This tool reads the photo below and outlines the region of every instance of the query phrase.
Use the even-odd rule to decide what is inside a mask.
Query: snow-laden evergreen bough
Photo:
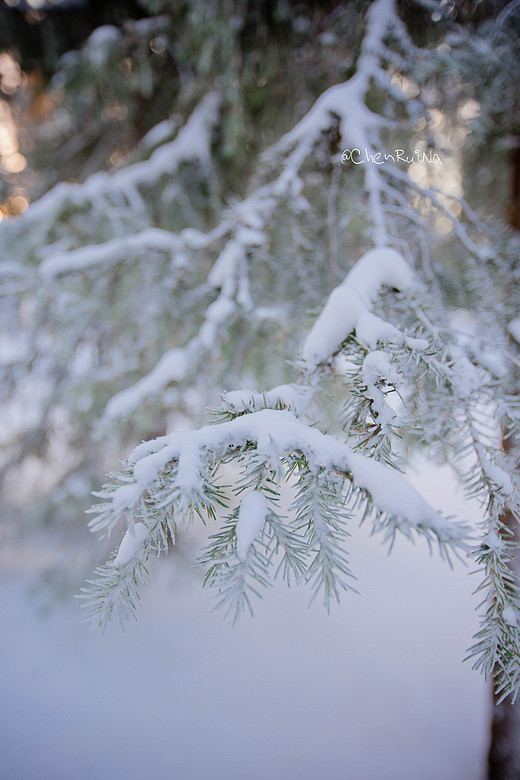
[[[447,559],[471,553],[482,569],[482,625],[470,654],[477,668],[496,677],[497,689],[505,696],[520,687],[519,592],[511,564],[517,551],[507,518],[519,519],[517,463],[520,432],[518,315],[514,289],[518,279],[518,245],[506,231],[488,229],[463,200],[420,183],[388,156],[384,164],[342,165],[341,150],[357,148],[369,156],[392,151],[400,134],[417,132],[422,120],[428,133],[431,117],[420,90],[428,52],[415,48],[393,0],[375,0],[369,7],[354,76],[324,92],[300,121],[263,155],[247,197],[224,210],[210,231],[188,226],[177,233],[144,223],[146,194],[167,171],[172,178],[188,163],[210,180],[212,129],[218,125],[220,98],[215,91],[204,97],[176,138],[154,151],[147,161],[74,185],[65,185],[42,198],[5,234],[11,242],[51,241],[34,275],[13,267],[9,274],[25,291],[43,284],[44,305],[68,307],[71,283],[85,272],[100,300],[108,300],[113,277],[124,278],[132,264],[138,281],[150,258],[158,259],[157,276],[164,280],[162,311],[153,295],[143,297],[131,343],[135,355],[154,339],[152,323],[164,316],[174,335],[171,344],[136,382],[126,381],[137,369],[117,355],[111,367],[110,338],[98,336],[104,361],[91,369],[98,384],[116,376],[123,387],[108,399],[99,428],[138,415],[141,407],[173,385],[185,399],[196,375],[209,376],[212,362],[234,326],[242,326],[247,352],[260,322],[269,321],[289,330],[295,309],[316,306],[316,291],[332,290],[293,360],[293,381],[261,391],[240,389],[223,393],[216,421],[197,430],[171,433],[139,444],[99,493],[90,527],[107,535],[122,521],[128,527],[117,549],[82,594],[94,625],[104,626],[114,614],[123,621],[136,611],[149,557],[163,552],[192,518],[219,523],[200,559],[210,585],[231,621],[252,604],[252,597],[279,574],[289,583],[307,584],[326,606],[354,583],[348,551],[349,525],[362,517],[391,544],[396,536],[423,537]],[[469,495],[478,496],[487,511],[478,541],[465,525],[441,516],[407,482],[401,471],[417,446],[454,464]],[[114,233],[98,244],[70,245],[66,214],[110,208]],[[325,202],[310,197],[306,175],[326,153],[334,170]],[[271,303],[278,278],[290,286],[298,276],[305,296],[289,314]],[[431,222],[438,215],[451,225],[453,240],[443,266],[437,261],[438,239]],[[319,217],[328,247],[316,249],[307,267],[304,229]],[[37,349],[27,362],[44,366],[47,378],[56,370]],[[68,334],[72,356],[85,331],[82,321]],[[358,220],[362,237],[349,242],[349,223]],[[435,144],[434,130],[419,141],[423,150]],[[293,495],[289,510],[282,509],[282,492]],[[131,232],[127,212],[141,214]],[[333,420],[326,418],[331,396],[336,406]],[[224,486],[238,472],[230,495]],[[117,341],[121,328],[118,322],[110,335]],[[182,193],[174,192],[173,202],[182,204]],[[321,284],[308,283],[313,272]]]
[[[165,549],[168,529],[173,539],[177,525],[192,513],[213,517],[225,500],[218,481],[220,466],[236,460],[242,474],[235,488],[240,503],[211,540],[200,561],[207,567],[206,582],[215,588],[230,617],[234,620],[258,586],[268,584],[271,568],[298,582],[310,582],[316,593],[321,591],[326,605],[352,582],[345,547],[349,516],[359,510],[392,540],[397,532],[422,534],[437,542],[443,554],[462,549],[468,530],[442,518],[415,493],[398,472],[399,442],[411,435],[427,445],[440,445],[452,461],[468,464],[462,478],[469,492],[481,498],[489,512],[481,543],[473,553],[484,570],[482,627],[471,650],[477,668],[496,676],[499,693],[516,692],[520,683],[519,604],[517,585],[510,564],[516,550],[504,520],[507,512],[518,518],[514,453],[502,451],[489,416],[502,421],[511,440],[518,434],[518,404],[510,391],[512,370],[519,365],[503,332],[492,332],[501,363],[478,335],[449,332],[450,314],[426,297],[436,290],[424,269],[422,284],[399,252],[386,247],[399,219],[418,222],[399,185],[415,186],[394,165],[370,166],[364,172],[375,243],[379,248],[367,253],[333,292],[302,347],[301,376],[295,384],[261,394],[241,391],[223,397],[225,422],[142,445],[131,455],[127,470],[104,490],[105,503],[95,508],[94,530],[108,529],[124,514],[130,523],[117,557],[101,569],[90,590],[92,617],[103,625],[117,604],[126,612],[133,608],[147,555]],[[337,121],[343,147],[383,149],[380,117],[366,107],[365,95],[373,81],[385,84],[389,78],[383,64],[396,61],[385,46],[392,35],[409,55],[411,44],[390,0],[372,4],[355,77],[329,90],[269,154],[283,161],[283,173],[277,183],[298,180],[298,167],[324,132]],[[498,306],[504,293],[484,265],[491,257],[488,240],[466,204],[461,204],[465,221],[455,218],[438,192],[413,187],[451,220],[467,261],[468,273],[493,290]],[[309,425],[305,410],[317,402],[328,373],[340,373],[345,387],[344,430],[354,447]],[[279,513],[280,484],[294,476],[297,493],[287,518]],[[401,292],[391,304],[392,322],[379,316],[381,294],[388,288]],[[229,280],[232,261],[225,263]]]
[[[506,511],[519,515],[511,459],[500,449],[487,407],[496,397],[498,380],[469,360],[458,345],[444,343],[418,320],[415,329],[396,327],[374,313],[383,296],[397,296],[405,313],[424,305],[424,291],[402,256],[394,249],[380,247],[367,253],[333,292],[303,345],[300,380],[262,393],[240,390],[223,396],[222,421],[195,431],[176,433],[139,445],[128,458],[125,471],[113,477],[99,497],[105,501],[93,507],[92,531],[109,531],[124,517],[129,527],[114,558],[101,568],[85,593],[94,624],[104,626],[114,611],[125,620],[134,611],[139,599],[138,585],[145,581],[147,557],[166,551],[168,540],[194,516],[214,519],[227,504],[222,473],[224,465],[235,462],[240,474],[233,491],[238,502],[199,559],[206,568],[206,582],[214,588],[230,619],[234,621],[246,605],[252,610],[250,596],[281,572],[286,582],[309,583],[315,595],[320,593],[326,606],[353,585],[347,556],[349,523],[361,515],[392,544],[397,533],[423,536],[447,558],[469,550],[469,528],[445,518],[428,505],[397,470],[405,439],[410,434],[429,444],[441,443],[455,460],[468,464],[463,480],[469,492],[486,501],[490,513],[479,545],[472,553],[483,567],[486,614],[471,655],[477,656],[476,665],[489,672],[500,668],[499,685],[505,694],[516,689],[518,678],[518,590],[509,563],[515,552],[502,519]],[[310,424],[308,415],[333,374],[339,375],[345,388],[344,430],[350,445]],[[290,480],[296,495],[286,516],[280,510],[280,490]]]

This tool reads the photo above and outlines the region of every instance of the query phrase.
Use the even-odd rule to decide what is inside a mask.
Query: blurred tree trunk
[[[496,702],[496,696],[493,692],[493,704],[490,747],[488,757],[488,780],[519,780],[520,776],[520,697],[513,704],[509,698],[498,704]],[[516,543],[520,542],[520,535],[518,531],[518,522],[512,515],[508,514],[504,521],[512,529]],[[520,573],[520,561],[518,557],[513,562],[513,568],[518,577]]]
[[[488,780],[519,780],[520,776],[520,697],[512,704],[509,698],[497,704],[495,695],[493,692],[493,704],[490,747],[488,757]],[[520,536],[518,532],[518,523],[512,515],[508,515],[505,520],[514,533],[515,541],[520,542]],[[520,563],[518,556],[514,562],[514,569],[517,577],[520,573]]]
[[[520,780],[520,697],[513,703],[508,698],[497,705],[496,696],[493,692],[493,704],[490,747],[488,755],[488,780]],[[511,198],[507,207],[507,219],[513,228],[520,229],[520,143],[511,153]],[[504,523],[510,528],[516,543],[520,544],[520,531],[517,520],[510,512],[504,518]],[[512,563],[512,567],[517,577],[520,577],[520,555]],[[512,443],[510,438],[504,437],[503,446],[507,452],[510,448]]]

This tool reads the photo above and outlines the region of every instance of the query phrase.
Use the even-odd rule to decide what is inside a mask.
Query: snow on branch
[[[158,228],[147,228],[139,233],[115,238],[101,244],[93,244],[69,251],[62,251],[48,252],[38,267],[39,274],[45,281],[67,273],[80,272],[99,266],[105,267],[109,264],[128,259],[155,250],[167,253],[171,255],[180,254],[183,244],[179,237],[169,231]]]
[[[388,287],[403,291],[410,289],[414,282],[414,274],[400,253],[390,247],[382,247],[368,252],[358,261],[342,283],[332,291],[326,304],[306,339],[302,351],[307,367],[311,370],[337,353],[343,341],[354,331],[359,340],[373,349],[379,341],[389,341],[403,345],[405,337],[395,326],[381,319],[371,311],[372,305],[383,287]]]
[[[385,41],[393,34],[402,41],[404,35],[402,23],[397,14],[394,0],[375,0],[369,8],[366,17],[366,29],[356,67],[356,72],[348,81],[331,87],[322,94],[307,113],[273,148],[269,154],[276,156],[286,154],[288,150],[296,146],[293,155],[297,155],[299,150],[306,150],[319,140],[320,135],[339,119],[339,130],[343,147],[365,149],[373,155],[380,140],[378,131],[391,125],[388,119],[372,111],[367,107],[365,99],[368,91],[374,81],[388,80],[384,65],[390,51],[385,45]],[[374,241],[377,247],[388,243],[390,237],[383,210],[383,180],[377,165],[366,165],[364,169],[365,184],[368,195],[374,227]],[[409,39],[405,39],[405,51],[409,46]]]
[[[381,52],[385,52],[384,41],[397,22],[394,0],[375,0],[367,12],[366,30],[354,76],[346,82],[331,87],[324,92],[305,115],[273,148],[272,153],[283,154],[289,149],[302,143],[315,142],[324,130],[329,129],[331,122],[331,116],[339,117],[342,142],[346,146],[353,144],[362,148],[366,145],[370,146],[369,131],[382,125],[383,118],[368,109],[363,99],[376,73],[381,70]]]
[[[185,380],[187,371],[195,371],[200,360],[212,350],[223,326],[229,327],[235,314],[242,308],[251,309],[253,304],[249,295],[247,280],[248,252],[266,243],[265,228],[276,207],[288,197],[299,198],[301,189],[300,169],[322,131],[329,127],[335,116],[341,116],[343,142],[372,148],[372,133],[383,124],[382,117],[370,111],[365,104],[365,96],[372,79],[384,72],[382,65],[385,48],[382,43],[395,27],[403,35],[393,0],[377,0],[367,15],[367,28],[355,76],[344,84],[336,85],[325,92],[301,121],[265,154],[266,158],[285,157],[281,175],[252,194],[224,218],[213,234],[228,234],[228,239],[208,276],[208,285],[221,289],[219,297],[209,308],[200,330],[183,349],[184,358],[178,349],[166,353],[147,376],[136,384],[118,393],[106,406],[105,420],[128,415],[144,400],[158,395],[169,382]],[[331,308],[353,309],[351,327],[345,322],[343,338],[329,348],[321,343],[326,322],[331,323],[330,311],[325,312],[315,332],[311,332],[304,348],[304,358],[309,362],[320,363],[352,329],[374,347],[379,338],[398,339],[402,337],[390,323],[385,323],[367,309],[366,295],[359,300],[353,284],[333,292],[329,302]],[[388,238],[381,205],[383,185],[378,173],[376,177],[372,166],[367,166],[365,175],[376,226],[376,244],[384,244]],[[392,250],[386,250],[387,254],[379,264],[380,273],[389,260]],[[186,370],[178,371],[181,361]],[[320,343],[313,347],[313,339]],[[173,371],[168,370],[174,360]]]
[[[165,386],[172,382],[179,382],[186,377],[190,365],[188,357],[189,349],[179,349],[175,348],[166,352],[151,371],[134,385],[114,395],[107,404],[104,414],[105,420],[125,417],[146,400],[157,395]]]
[[[137,529],[130,538],[125,537],[114,560],[103,569],[103,589],[112,570],[119,583],[122,567],[129,567],[128,572],[144,562],[151,549],[160,551],[164,548],[154,539],[160,532],[164,538],[164,525],[175,516],[180,523],[186,511],[215,513],[215,495],[218,503],[223,503],[215,476],[218,465],[233,459],[242,464],[243,474],[249,472],[249,484],[264,497],[243,499],[238,515],[233,515],[216,536],[215,559],[207,553],[204,560],[214,566],[221,566],[222,545],[232,554],[242,594],[243,567],[250,559],[250,549],[262,529],[268,514],[275,514],[274,523],[283,523],[272,504],[272,496],[286,477],[280,476],[280,464],[285,463],[289,471],[296,467],[305,486],[309,487],[315,478],[344,479],[348,487],[342,502],[346,508],[365,505],[365,513],[375,512],[374,525],[392,541],[398,531],[409,537],[415,532],[437,542],[443,555],[466,546],[467,528],[444,518],[428,504],[400,473],[354,451],[340,440],[308,426],[289,411],[265,409],[192,431],[175,433],[138,446],[129,457],[126,470],[98,495],[105,501],[91,509],[97,515],[91,522],[91,530],[108,532],[125,516],[130,530],[137,521]],[[320,558],[328,573],[322,571],[317,580],[337,595],[331,576],[331,557],[322,550]],[[106,613],[109,591],[102,597],[96,585],[89,593],[97,610]],[[315,529],[313,538],[317,543],[324,540],[325,527],[319,532],[320,521],[316,515],[313,521]],[[260,581],[267,577],[268,565],[253,553],[252,561],[261,568]],[[237,594],[237,583],[228,582],[234,599]],[[286,534],[285,545],[291,547],[291,534]],[[242,608],[234,601],[233,616]],[[315,572],[316,562],[308,573]]]
[[[220,292],[205,311],[203,321],[198,331],[184,347],[170,350],[163,355],[151,371],[137,383],[119,392],[108,402],[104,416],[104,421],[127,416],[144,401],[158,396],[169,383],[182,381],[195,373],[202,360],[213,354],[221,334],[228,329],[240,312],[256,312],[262,317],[262,306],[254,306],[249,287],[249,270],[255,253],[268,244],[267,228],[274,212],[293,192],[298,178],[297,168],[293,167],[289,177],[286,170],[271,183],[262,187],[236,206],[225,213],[219,225],[207,234],[191,229],[184,230],[180,235],[182,246],[196,250],[207,249],[224,240],[224,244],[207,276],[206,287]]]
[[[79,207],[98,204],[104,200],[115,202],[123,201],[140,209],[142,205],[139,188],[151,186],[162,177],[175,175],[183,162],[198,161],[205,166],[209,161],[213,130],[218,120],[220,99],[217,93],[208,93],[194,110],[187,122],[179,131],[175,139],[155,149],[149,158],[112,172],[99,172],[92,175],[82,183],[60,183],[30,206],[27,212],[15,220],[6,223],[3,229],[19,231],[35,224],[52,225],[63,210],[69,206]]]
[[[259,586],[269,584],[274,562],[285,578],[307,583],[328,602],[350,586],[351,571],[347,557],[348,523],[355,509],[361,509],[391,542],[398,532],[437,542],[443,555],[465,548],[467,529],[440,516],[393,467],[411,438],[455,461],[474,458],[461,482],[486,505],[488,517],[481,544],[474,553],[484,572],[485,614],[475,648],[476,665],[488,672],[500,665],[499,683],[507,693],[520,684],[519,624],[520,598],[509,565],[513,553],[500,517],[506,510],[519,517],[514,458],[505,458],[478,422],[479,403],[504,401],[508,371],[497,377],[480,366],[477,351],[446,330],[447,311],[428,256],[437,236],[423,227],[428,210],[450,219],[456,251],[471,255],[476,274],[484,278],[490,254],[477,218],[461,199],[452,213],[442,192],[415,182],[388,159],[384,165],[367,164],[359,171],[367,198],[368,231],[374,248],[363,256],[330,295],[303,344],[301,374],[296,382],[261,392],[237,390],[223,396],[224,422],[142,443],[133,452],[124,467],[98,495],[102,502],[93,508],[92,530],[109,533],[122,520],[128,526],[118,551],[99,572],[85,595],[94,622],[103,626],[113,611],[132,615],[138,599],[137,583],[145,578],[147,557],[164,551],[179,525],[195,515],[213,517],[230,502],[221,488],[219,468],[234,461],[242,473],[233,490],[238,503],[210,539],[203,556],[207,584],[213,586],[233,621]],[[370,156],[384,152],[391,132],[429,115],[421,96],[412,99],[400,85],[417,53],[393,0],[375,0],[368,8],[360,51],[352,78],[325,91],[302,119],[265,153],[257,181],[265,182],[239,203],[225,210],[217,227],[207,233],[189,228],[176,235],[153,230],[70,252],[52,251],[41,264],[40,275],[45,281],[156,248],[171,254],[174,263],[193,251],[215,259],[195,283],[211,300],[185,344],[172,332],[170,347],[141,380],[113,396],[106,407],[104,421],[129,415],[172,382],[185,383],[218,349],[221,338],[240,315],[261,312],[265,301],[255,301],[249,285],[254,260],[269,247],[279,207],[311,209],[304,196],[305,166],[316,157],[325,132],[337,130],[343,148],[358,148]],[[27,212],[50,221],[65,204],[116,198],[139,207],[139,187],[148,187],[164,173],[173,174],[186,159],[208,160],[212,129],[218,114],[218,97],[209,94],[174,140],[156,149],[148,160],[110,174],[99,174],[81,185],[61,185]],[[346,366],[344,376],[343,441],[308,424],[304,415],[342,359]],[[287,518],[280,515],[280,488],[295,475],[297,494]],[[385,108],[380,114],[367,106],[374,86],[383,95]],[[436,292],[429,312],[428,293],[415,269],[421,266]],[[327,229],[339,227],[330,192],[327,199]],[[519,429],[519,416],[508,401],[509,421]],[[517,339],[516,318],[511,310],[509,332]],[[340,279],[340,241],[336,241],[335,265]],[[329,145],[330,161],[340,166],[339,154]],[[339,170],[355,177],[353,166]],[[399,398],[392,406],[387,398],[392,393]]]
[[[246,412],[257,411],[264,409],[290,409],[298,417],[303,415],[313,395],[313,388],[304,384],[284,384],[272,388],[262,393],[244,389],[227,392],[222,397],[224,411],[236,415]]]
[[[461,538],[458,527],[442,519],[420,496],[399,473],[352,451],[348,446],[333,436],[324,434],[300,421],[290,411],[267,410],[246,414],[231,421],[203,427],[197,431],[177,432],[150,443],[155,451],[145,454],[148,444],[141,445],[129,456],[132,478],[110,495],[114,513],[118,514],[135,506],[139,500],[160,478],[163,471],[174,462],[178,464],[176,486],[181,491],[200,488],[199,475],[203,461],[211,454],[221,459],[231,450],[253,445],[260,456],[280,458],[289,453],[301,453],[311,468],[345,473],[356,486],[367,491],[378,510],[398,518],[406,526],[428,529],[442,540]]]

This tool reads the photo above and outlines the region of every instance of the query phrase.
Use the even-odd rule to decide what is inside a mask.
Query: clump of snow
[[[241,226],[237,232],[237,240],[241,243],[248,246],[256,247],[264,245],[267,240],[266,234],[262,231],[258,229],[254,229],[246,226]]]
[[[510,321],[507,326],[509,332],[520,345],[520,316]]]
[[[491,528],[482,539],[482,543],[492,552],[499,554],[503,553],[504,547],[504,542],[495,529]]]
[[[212,286],[218,288],[223,286],[227,279],[233,275],[235,267],[240,261],[244,254],[244,249],[241,243],[236,240],[230,240],[225,246],[214,265],[208,277],[208,283]]]
[[[119,29],[112,25],[104,25],[95,29],[89,37],[86,45],[86,49],[89,59],[93,66],[98,68],[103,66],[109,58],[111,47],[121,39],[121,33]]]
[[[250,547],[262,530],[269,511],[265,497],[260,491],[250,491],[243,499],[240,505],[236,528],[236,544],[237,556],[241,561],[245,561]]]
[[[488,478],[498,486],[504,495],[512,495],[514,492],[514,485],[509,475],[500,467],[495,463],[493,463],[486,457],[484,447],[477,443],[476,448],[479,455],[479,463],[482,469]]]
[[[139,146],[144,149],[150,149],[163,143],[172,136],[177,128],[177,122],[172,118],[161,121],[149,130],[139,143]]]
[[[456,345],[450,345],[450,356],[452,359],[452,371],[451,380],[454,390],[460,398],[465,399],[469,398],[473,392],[481,386],[482,380],[477,368],[468,358],[460,347]]]
[[[193,249],[206,248],[208,241],[208,239],[206,234],[194,228],[184,228],[181,233],[180,236],[186,246]]]
[[[502,611],[502,616],[506,623],[514,627],[518,627],[518,623],[516,614],[513,608],[508,605]]]
[[[392,325],[373,314],[370,308],[383,287],[391,287],[403,292],[412,287],[415,277],[402,255],[394,249],[387,247],[381,247],[369,251],[360,259],[341,284],[332,291],[325,306],[307,337],[303,347],[303,358],[310,369],[326,360],[337,351],[344,340],[353,332],[373,350],[379,341],[388,341],[399,344],[404,343],[404,336]]]
[[[294,384],[282,384],[262,393],[245,389],[232,391],[224,394],[222,399],[226,408],[235,412],[256,411],[263,409],[275,408],[280,405],[293,409],[296,414],[302,414],[306,407],[312,395],[312,388],[299,386]]]
[[[200,473],[202,469],[202,454],[201,449],[197,442],[192,440],[189,435],[184,438],[184,445],[180,453],[178,460],[176,479],[176,485],[183,493],[188,495],[195,493],[201,492],[202,486]]]
[[[370,349],[375,349],[379,341],[384,341],[398,345],[402,345],[404,341],[403,334],[392,324],[383,320],[379,317],[371,312],[367,310],[362,313],[357,322],[355,328],[356,335],[359,341]]]
[[[224,322],[233,312],[235,308],[233,301],[226,297],[221,296],[211,304],[208,307],[206,311],[206,319],[211,322],[218,323]]]
[[[382,287],[388,287],[403,291],[411,288],[414,282],[414,274],[403,257],[397,250],[387,247],[380,247],[371,250],[362,256],[348,275],[344,283],[356,291],[367,303],[372,302],[377,298]]]
[[[381,388],[387,385],[396,385],[399,380],[399,375],[390,363],[389,357],[382,349],[368,353],[363,362],[361,372],[367,389],[366,396],[372,400],[372,407],[377,416],[377,421],[380,426],[384,428],[392,423],[396,416],[394,410],[386,403],[385,394]]]
[[[366,309],[356,292],[345,286],[341,286],[334,289],[330,295],[325,306],[307,337],[302,350],[304,360],[309,367],[313,367],[324,361],[336,351],[348,335],[354,331],[359,320]]]
[[[120,486],[115,492],[112,497],[112,505],[115,514],[118,514],[126,509],[129,509],[133,507],[139,495],[136,492],[135,483]]]
[[[476,362],[488,371],[494,377],[500,379],[507,377],[509,370],[505,357],[494,349],[488,346],[480,346],[474,343],[472,346],[472,352]]]
[[[154,453],[161,449],[167,442],[168,438],[167,436],[161,436],[154,439],[142,442],[133,449],[127,460],[129,464],[133,464],[142,458]]]
[[[126,564],[138,555],[149,534],[147,527],[142,523],[137,523],[128,528],[124,535],[117,554],[112,563],[113,566],[119,567]]]

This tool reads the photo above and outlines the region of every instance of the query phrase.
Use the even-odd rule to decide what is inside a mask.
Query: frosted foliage
[[[508,329],[510,333],[516,341],[520,344],[520,317],[511,320],[508,324]]]
[[[83,183],[61,183],[34,203],[19,222],[20,227],[40,222],[52,224],[63,209],[72,206],[80,207],[88,204],[99,205],[105,200],[111,205],[124,200],[140,209],[144,203],[138,193],[140,187],[152,186],[164,175],[175,175],[182,163],[191,160],[199,160],[205,163],[209,158],[209,147],[211,143],[211,134],[217,120],[219,107],[219,96],[212,92],[204,98],[188,120],[185,126],[180,129],[175,139],[158,147],[148,159],[133,164],[110,173],[102,172],[93,174]],[[62,257],[59,264],[61,273],[66,269],[66,261]],[[72,259],[73,264],[79,262],[77,254]]]
[[[262,393],[243,389],[225,393],[222,398],[223,404],[227,410],[238,413],[248,411],[259,410],[265,408],[291,408],[298,414],[303,414],[312,397],[312,392],[311,388],[303,386],[283,384]]]
[[[126,534],[115,561],[127,560],[128,576],[109,563],[101,569],[85,595],[94,624],[103,625],[120,598],[124,612],[133,601],[136,580],[149,553],[163,551],[179,525],[196,516],[216,517],[231,501],[224,488],[221,466],[232,462],[240,474],[232,490],[235,506],[211,536],[200,560],[227,618],[235,621],[245,608],[252,612],[252,598],[279,573],[289,582],[307,583],[327,606],[351,585],[347,525],[356,512],[392,546],[397,536],[422,537],[448,561],[469,551],[482,569],[481,627],[469,652],[476,668],[494,676],[500,696],[515,693],[520,684],[519,592],[508,565],[514,553],[502,519],[505,512],[519,518],[515,447],[520,429],[519,405],[510,392],[518,338],[518,319],[493,327],[512,285],[485,265],[491,256],[489,235],[466,203],[460,200],[457,219],[446,207],[445,195],[415,182],[390,159],[384,165],[359,165],[355,203],[367,202],[362,211],[374,247],[363,253],[346,252],[348,272],[327,298],[302,344],[294,381],[264,389],[236,389],[222,394],[218,422],[195,430],[175,432],[136,446],[124,467],[98,495],[103,501],[92,509],[91,529],[108,533],[121,519],[143,530],[126,551]],[[218,346],[224,330],[244,316],[253,322],[271,320],[285,327],[283,315],[262,300],[254,281],[255,261],[273,252],[272,231],[281,209],[290,203],[295,215],[307,214],[314,206],[306,199],[303,166],[321,145],[325,133],[338,132],[342,147],[385,153],[388,117],[405,114],[411,126],[429,112],[420,95],[413,102],[398,84],[415,83],[414,59],[420,56],[391,0],[377,0],[369,5],[353,78],[322,93],[301,120],[265,153],[258,185],[208,233],[189,226],[169,243],[160,233],[146,235],[146,241],[160,243],[183,268],[192,252],[212,252],[213,262],[205,274],[205,292],[213,291],[200,324],[184,345],[168,350],[143,379],[116,394],[106,406],[106,420],[133,414],[143,402],[198,375]],[[400,471],[414,440],[456,464],[464,488],[488,510],[476,546],[465,523],[443,517],[409,483]],[[464,282],[475,295],[472,329],[457,329],[456,315],[446,303],[433,269],[437,243],[418,209],[423,204],[452,225],[453,267],[463,268]],[[43,259],[41,276],[49,279],[72,269],[96,265],[108,250],[104,245],[66,258],[60,248]],[[210,124],[203,122],[179,135],[180,155],[186,157],[198,133],[206,133]],[[339,381],[344,396],[333,422],[335,434],[325,433],[327,397],[337,398]],[[375,83],[386,98],[380,114],[367,108],[367,93]],[[493,432],[499,421],[510,429],[511,452],[503,453]],[[296,494],[288,514],[281,514],[279,496],[287,481]],[[143,236],[125,240],[124,251],[134,252]],[[332,235],[330,203],[322,217]],[[159,148],[150,159],[150,171],[163,156]],[[403,80],[389,78],[389,69],[400,70]],[[332,165],[342,164],[331,152]],[[293,224],[292,240],[300,240]],[[328,397],[330,380],[337,384]]]
[[[336,437],[324,434],[300,421],[291,412],[264,410],[239,417],[229,422],[204,427],[196,431],[177,433],[163,438],[159,449],[138,459],[132,467],[133,485],[127,484],[120,486],[110,495],[116,511],[122,507],[127,507],[130,499],[136,504],[141,494],[151,489],[160,478],[161,472],[173,461],[180,463],[175,482],[182,491],[201,491],[204,487],[201,479],[203,461],[212,453],[225,452],[231,448],[242,447],[249,442],[257,442],[256,451],[264,458],[273,456],[277,459],[290,452],[301,451],[314,469],[336,470],[352,474],[354,482],[371,494],[380,510],[396,516],[411,526],[431,528],[442,537],[459,536],[459,531],[430,507],[399,473],[360,454],[354,452]]]
[[[36,440],[43,461],[61,457],[72,490],[71,463],[78,463],[76,484],[98,484],[97,468],[109,458],[98,442],[135,447],[117,472],[111,473],[89,512],[92,532],[119,535],[119,546],[82,592],[89,618],[102,629],[114,615],[123,621],[135,614],[149,556],[165,553],[179,530],[202,520],[210,532],[199,562],[226,618],[234,622],[276,577],[308,587],[328,607],[352,588],[348,526],[362,521],[391,548],[397,538],[421,540],[451,563],[470,554],[481,570],[480,628],[469,654],[476,668],[494,677],[500,696],[514,694],[520,686],[519,590],[510,565],[517,553],[503,518],[520,518],[518,479],[520,328],[518,315],[518,244],[497,218],[491,230],[464,200],[443,189],[450,177],[431,187],[392,157],[395,134],[442,155],[445,151],[435,120],[436,77],[443,51],[417,48],[394,0],[376,0],[367,4],[347,4],[354,52],[351,77],[297,103],[309,110],[256,159],[249,151],[243,179],[232,186],[237,162],[228,155],[244,119],[229,79],[205,66],[203,80],[179,69],[179,93],[126,163],[54,187],[17,218],[0,222],[4,253],[0,315],[9,335],[0,345],[0,370],[6,385],[5,445],[14,448],[21,472]],[[463,518],[447,518],[408,483],[405,467],[418,451],[454,465],[464,490],[484,507],[486,521],[471,531]],[[104,68],[120,45],[118,30],[106,26],[93,33],[83,51],[92,67]],[[383,165],[344,161],[342,148],[387,156]],[[133,23],[132,33],[155,35],[172,21],[167,17]],[[232,68],[242,44],[239,17],[226,31]],[[261,125],[251,147],[256,150],[270,134]],[[450,79],[454,94],[464,80]]]
[[[250,547],[260,533],[264,525],[269,510],[264,495],[258,491],[250,491],[243,499],[240,505],[239,513],[236,527],[237,551],[238,558],[242,561],[246,559]]]
[[[113,562],[113,566],[120,567],[125,565],[138,555],[145,541],[149,537],[149,532],[146,526],[142,523],[136,523],[128,529],[125,533]]]
[[[343,284],[356,291],[368,304],[376,299],[382,287],[387,287],[402,291],[408,290],[414,283],[414,274],[400,253],[394,249],[386,247],[371,250],[361,257],[347,277]]]
[[[373,407],[377,417],[379,425],[384,428],[392,422],[395,416],[394,411],[389,407],[385,401],[385,394],[381,387],[389,385],[397,385],[399,381],[399,377],[397,373],[390,363],[388,355],[379,349],[379,351],[369,352],[365,358],[362,365],[362,375],[367,388],[367,397],[371,398],[373,402]]]
[[[487,458],[485,450],[483,446],[479,445],[476,449],[480,460],[481,467],[488,478],[499,487],[504,495],[508,496],[513,494],[514,490],[513,482],[510,476],[499,466],[495,463],[493,463]]]

